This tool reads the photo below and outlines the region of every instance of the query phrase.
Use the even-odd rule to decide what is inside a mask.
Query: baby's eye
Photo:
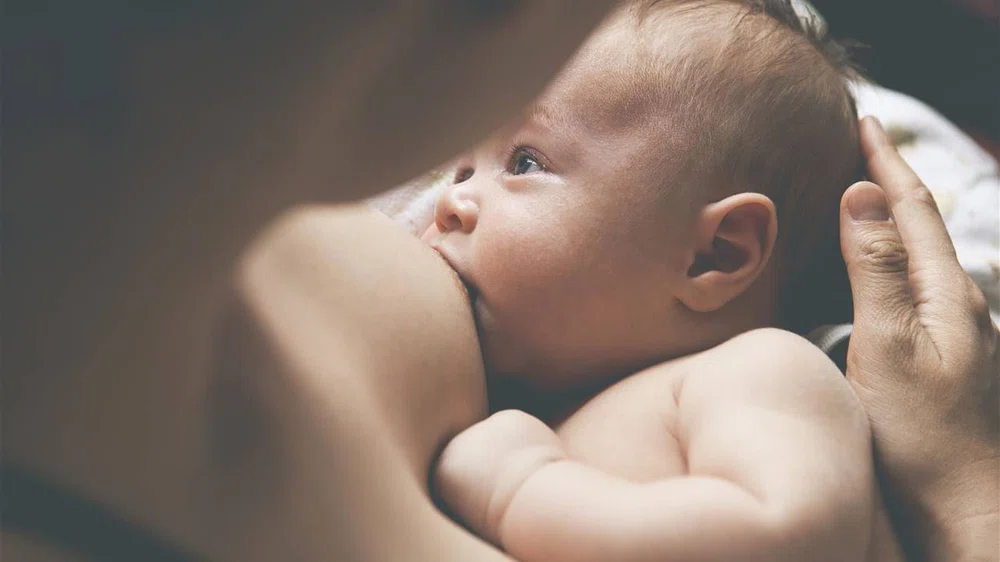
[[[544,171],[544,168],[532,154],[523,148],[517,148],[512,155],[510,165],[510,173],[514,175],[522,175],[530,173]]]
[[[474,172],[473,168],[461,168],[456,171],[454,179],[454,183],[457,184],[462,183],[468,180],[473,176]]]

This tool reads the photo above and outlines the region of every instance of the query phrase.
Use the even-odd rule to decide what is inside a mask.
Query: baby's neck
[[[556,426],[572,414],[600,392],[633,372],[605,377],[587,385],[566,389],[547,389],[534,384],[528,379],[518,379],[495,377],[487,377],[490,413],[508,409],[520,409],[535,416],[552,426]]]
[[[525,411],[554,426],[571,415],[588,401],[615,383],[643,369],[675,358],[689,355],[710,349],[740,334],[759,328],[777,326],[776,310],[776,299],[770,297],[769,286],[764,279],[723,309],[711,315],[701,314],[680,320],[692,323],[690,332],[698,335],[696,344],[663,352],[659,359],[652,361],[639,361],[630,368],[617,373],[608,373],[598,377],[591,373],[585,378],[590,382],[578,386],[549,388],[537,383],[532,376],[511,377],[487,375],[490,413],[506,409],[517,409]]]

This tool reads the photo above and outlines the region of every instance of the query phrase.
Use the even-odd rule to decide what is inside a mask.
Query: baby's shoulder
[[[802,337],[787,331],[773,328],[763,328],[744,333],[710,349],[687,358],[677,394],[678,404],[682,409],[727,407],[737,403],[746,403],[780,410],[812,415],[830,410],[857,411],[860,407],[847,382],[835,364],[818,348]]]
[[[803,337],[789,331],[776,328],[758,328],[738,335],[708,350],[691,356],[694,360],[709,363],[741,364],[749,368],[766,367],[766,370],[772,370],[776,367],[809,366],[820,368],[828,374],[836,370],[836,366],[823,351]]]

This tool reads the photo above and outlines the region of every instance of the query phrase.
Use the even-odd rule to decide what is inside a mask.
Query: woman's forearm
[[[995,511],[989,514],[973,517],[947,525],[945,530],[937,537],[933,538],[928,548],[927,559],[932,561],[965,562],[996,560],[1000,559],[1000,535],[997,530],[1000,526],[1000,518]]]

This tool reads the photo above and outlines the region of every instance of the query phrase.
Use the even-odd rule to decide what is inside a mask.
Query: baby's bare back
[[[699,362],[696,356],[661,364],[639,372],[615,384],[588,401],[555,428],[570,456],[602,471],[636,482],[647,482],[687,474],[685,452],[677,436],[678,416],[677,391],[685,377]]]
[[[863,560],[872,556],[877,527],[875,482],[867,418],[837,368],[815,347],[793,334],[767,328],[740,335],[711,350],[656,366],[631,376],[598,395],[553,430],[524,412],[504,411],[461,433],[443,451],[435,479],[440,498],[471,528],[521,561],[595,560]]]
[[[712,443],[691,441],[701,435],[696,426],[704,422],[698,418],[726,416],[731,433],[745,444],[758,440],[762,449],[776,436],[763,428],[741,423],[738,410],[731,416],[710,410],[732,407],[728,400],[713,401],[712,396],[727,386],[740,386],[740,377],[761,376],[743,367],[749,359],[742,345],[725,344],[708,351],[660,364],[637,373],[613,385],[590,400],[555,428],[569,457],[613,476],[637,483],[646,483],[705,472],[705,466],[690,466],[691,454],[704,458],[706,448],[724,445],[727,439]],[[855,438],[843,440],[830,439],[812,448],[770,458],[746,458],[744,463],[710,469],[740,480],[742,471],[749,474],[759,470],[758,461],[774,463],[774,474],[786,472],[778,468],[799,464],[797,457],[829,458],[832,466],[844,464],[847,471],[866,470],[871,459],[860,457],[849,442],[867,438],[868,431],[863,412],[857,402],[845,396],[851,392],[845,378],[829,377],[820,384],[829,386],[828,392],[804,393],[800,385],[775,385],[770,388],[774,404],[795,403],[799,394],[803,405],[799,412],[782,412],[791,428],[814,419],[830,424],[830,411],[840,411],[833,418],[845,422],[831,431]],[[900,556],[876,491],[871,488],[854,492],[863,495],[870,492],[876,502],[868,560],[895,560]],[[800,479],[787,480],[787,490],[815,485]],[[835,488],[841,485],[834,476],[828,487]],[[783,353],[779,345],[771,350],[777,354]],[[767,354],[767,348],[755,350]],[[773,426],[780,431],[783,424]]]

